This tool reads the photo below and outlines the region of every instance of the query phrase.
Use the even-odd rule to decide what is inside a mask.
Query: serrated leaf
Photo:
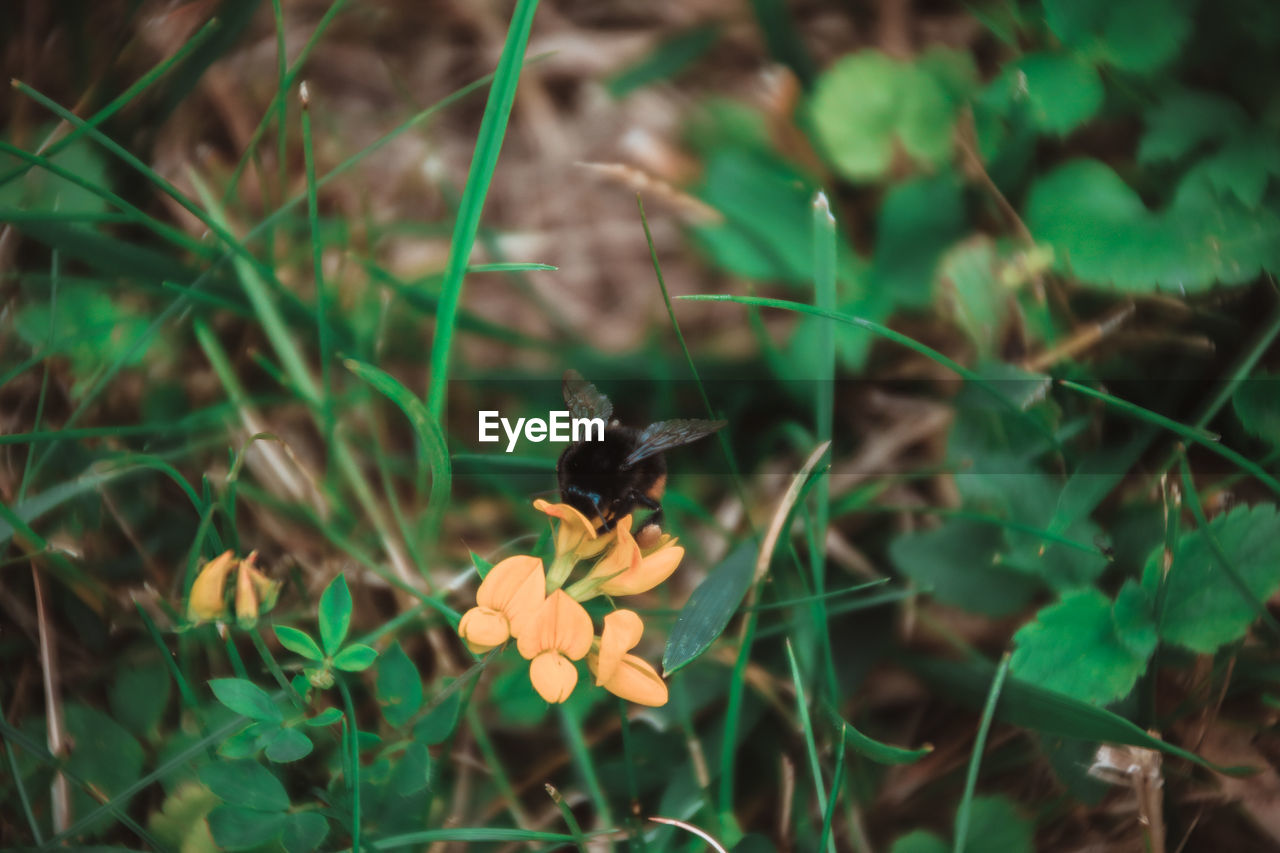
[[[345,641],[349,628],[352,609],[352,599],[344,575],[338,575],[331,581],[322,594],[318,611],[318,624],[324,651],[328,655],[335,655]]]
[[[921,64],[900,61],[876,50],[863,50],[840,59],[818,79],[810,105],[810,116],[819,140],[836,167],[844,176],[856,180],[875,179],[888,173],[897,145],[914,160],[925,167],[941,167],[950,160],[952,152],[952,126],[957,105],[956,92],[970,85],[950,74],[940,78],[938,61]]]
[[[1204,161],[1205,177],[1220,195],[1231,194],[1249,209],[1255,209],[1260,203],[1269,182],[1280,174],[1280,144],[1271,132],[1254,132],[1232,136],[1221,149]]]
[[[1254,600],[1250,601],[1228,576],[1211,550],[1204,530],[1195,530],[1181,537],[1176,546],[1172,565],[1164,581],[1164,604],[1161,639],[1200,653],[1211,653],[1223,645],[1243,637],[1257,615],[1256,602],[1265,602],[1280,589],[1280,515],[1273,504],[1261,504],[1254,507],[1240,507],[1211,521],[1208,527]],[[1163,547],[1157,547],[1150,555],[1144,575],[1144,585],[1151,589],[1161,570]]]
[[[378,655],[377,651],[371,647],[361,644],[352,644],[344,648],[334,657],[333,662],[334,667],[343,671],[356,672],[362,671],[370,667],[376,659]]]
[[[929,590],[938,601],[996,617],[1012,613],[1026,605],[1042,586],[1037,577],[1004,568],[996,562],[1004,543],[1000,529],[993,525],[961,520],[950,520],[937,529],[901,534],[890,544],[890,557],[895,567],[918,585]]]
[[[1232,398],[1234,410],[1241,423],[1250,434],[1280,447],[1280,374],[1259,372],[1240,384]]]
[[[294,813],[288,816],[280,841],[287,853],[309,853],[317,848],[327,837],[329,830],[328,820],[320,813],[312,811]]]
[[[214,839],[221,848],[232,851],[253,849],[274,839],[282,833],[286,824],[287,815],[280,813],[256,811],[252,809],[222,804],[209,813],[207,820]]]
[[[228,805],[239,806],[252,810],[268,812],[281,812],[289,809],[290,803],[288,795],[280,781],[266,768],[254,761],[216,761],[205,765],[199,769],[199,779]]]
[[[975,796],[970,805],[970,819],[965,836],[964,850],[968,853],[1034,853],[1034,824],[1021,813],[1008,798],[997,796]]]
[[[739,543],[694,591],[679,614],[668,638],[662,661],[664,673],[670,675],[702,654],[720,635],[740,605],[752,581],[759,546],[753,539]]]
[[[209,685],[218,701],[228,708],[237,713],[255,720],[271,722],[280,722],[284,717],[272,701],[269,695],[255,684],[244,679],[225,678],[209,680]]]
[[[1029,196],[1025,218],[1032,233],[1055,248],[1057,267],[1090,284],[1109,284],[1126,291],[1147,292],[1163,287],[1183,292],[1200,291],[1217,283],[1236,283],[1253,279],[1262,270],[1280,269],[1280,212],[1264,207],[1250,212],[1233,199],[1215,196],[1202,169],[1185,179],[1172,205],[1160,211],[1149,211],[1138,197],[1108,166],[1094,160],[1077,160],[1062,165],[1037,181]]]
[[[1011,672],[1023,680],[1098,705],[1105,705],[1126,696],[1145,669],[1154,641],[1147,645],[1145,654],[1136,653],[1119,635],[1113,615],[1113,603],[1095,588],[1066,593],[1059,602],[1040,609],[1035,621],[1024,626],[1014,635],[1015,650],[1010,663]],[[1154,629],[1148,612],[1145,626],[1128,625],[1130,636],[1138,636],[1138,631]],[[1134,620],[1136,611],[1126,607],[1126,617]],[[1144,644],[1140,639],[1134,645]]]
[[[1142,138],[1138,153],[1138,161],[1145,164],[1178,159],[1207,144],[1231,137],[1243,131],[1248,122],[1246,113],[1237,103],[1219,95],[1195,90],[1179,89],[1167,95],[1145,115],[1147,129]]]
[[[1064,44],[1128,71],[1147,72],[1155,70],[1173,59],[1191,30],[1191,18],[1186,4],[1177,0],[1043,0],[1046,23]]]
[[[1024,106],[1033,124],[1039,129],[1062,136],[1097,114],[1104,100],[1104,88],[1096,68],[1076,57],[1055,53],[1040,52],[1028,54],[1008,65],[991,85],[997,98],[1007,103],[1009,111]]]
[[[313,751],[313,743],[307,736],[297,729],[286,728],[280,730],[266,745],[265,754],[268,759],[277,763],[286,763],[298,760],[305,757]]]
[[[424,695],[420,672],[403,650],[399,642],[394,642],[384,653],[378,663],[376,686],[376,695],[384,717],[394,727],[400,727],[408,723],[422,706]]]
[[[312,638],[306,633],[293,627],[278,625],[273,627],[277,638],[283,647],[312,661],[323,661],[325,654]]]

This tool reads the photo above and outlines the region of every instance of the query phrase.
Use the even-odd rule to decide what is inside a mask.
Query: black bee
[[[661,501],[668,473],[662,452],[691,443],[713,433],[728,424],[723,420],[678,419],[653,423],[642,430],[622,425],[612,418],[612,402],[576,371],[568,370],[563,377],[563,396],[572,418],[601,418],[605,424],[602,441],[576,441],[565,449],[557,462],[557,474],[562,501],[581,511],[587,518],[598,517],[603,521],[598,532],[611,531],[618,521],[640,506],[653,511],[642,527],[662,523]]]

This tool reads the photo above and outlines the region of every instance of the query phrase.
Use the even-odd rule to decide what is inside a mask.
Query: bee
[[[663,452],[695,441],[717,431],[728,423],[722,420],[678,419],[658,422],[641,429],[625,426],[613,418],[611,401],[573,369],[564,374],[562,391],[572,418],[601,418],[605,424],[602,441],[577,441],[566,448],[557,462],[557,477],[562,500],[589,518],[598,517],[602,522],[597,532],[611,531],[619,520],[640,506],[653,511],[637,530],[662,523],[661,499],[666,486],[667,470]]]

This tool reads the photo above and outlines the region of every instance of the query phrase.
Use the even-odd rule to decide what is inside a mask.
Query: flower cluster
[[[635,611],[618,609],[605,616],[599,638],[582,603],[599,595],[628,596],[648,591],[665,581],[679,565],[685,550],[666,534],[642,545],[631,532],[632,516],[621,518],[612,531],[598,536],[595,524],[572,506],[537,500],[533,506],[555,520],[555,555],[548,569],[540,558],[524,555],[508,557],[492,567],[477,590],[477,604],[462,616],[457,632],[474,652],[483,653],[514,638],[520,655],[530,661],[530,679],[536,691],[549,703],[565,702],[579,681],[575,662],[584,658],[598,685],[627,700],[649,706],[663,706],[669,697],[666,685],[653,667],[641,658],[629,653],[640,641],[644,625]],[[587,574],[565,587],[578,563],[595,560]]]
[[[274,607],[279,593],[280,583],[269,578],[255,566],[257,552],[252,552],[244,559],[235,558],[232,551],[228,550],[201,567],[192,586],[188,600],[187,617],[192,624],[216,621],[221,622],[228,620],[229,609],[225,598],[231,572],[236,571],[234,606],[236,623],[242,628],[252,628],[256,623],[258,616]]]

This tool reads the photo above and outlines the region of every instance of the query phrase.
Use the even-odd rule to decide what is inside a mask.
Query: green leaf
[[[117,363],[127,366],[139,366],[151,345],[163,338],[149,337],[151,321],[146,315],[123,303],[113,301],[107,290],[85,284],[67,283],[59,289],[56,305],[49,301],[31,301],[18,310],[13,318],[13,326],[21,339],[35,350],[48,354],[65,354],[71,359],[72,373],[76,378],[72,393],[77,398],[88,388],[95,372]],[[145,345],[134,347],[138,341],[146,341]]]
[[[896,839],[890,849],[890,853],[950,853],[951,848],[942,838],[935,834],[924,830],[915,830]]]
[[[918,749],[909,749],[886,744],[869,737],[843,719],[833,710],[828,709],[834,719],[838,721],[843,732],[845,747],[878,763],[892,765],[913,763],[930,754],[934,750],[930,744]]]
[[[107,210],[107,201],[90,190],[44,168],[31,168],[21,177],[0,185],[0,206],[14,209],[69,213],[96,214]],[[103,155],[92,141],[82,136],[66,145],[64,149],[47,159],[54,165],[74,174],[93,186],[108,189],[111,185]],[[6,153],[0,153],[0,175],[9,175],[14,169],[26,166],[28,161]],[[54,128],[47,125],[29,129],[33,140],[44,138]]]
[[[1187,2],[1172,0],[1044,0],[1045,19],[1051,30],[1066,44],[1127,71],[1150,72],[1172,60],[1190,32],[1192,24]]]
[[[286,728],[279,731],[266,745],[265,754],[268,759],[277,763],[286,763],[298,760],[310,754],[313,749],[313,743],[306,735],[297,729]]]
[[[352,607],[352,600],[344,575],[338,575],[331,581],[322,594],[318,611],[319,630],[325,654],[335,655],[345,640],[349,629]]]
[[[1043,586],[1036,577],[1002,567],[997,559],[1005,543],[1000,528],[993,525],[954,519],[935,529],[899,535],[890,545],[890,557],[895,567],[917,584],[929,590],[938,601],[993,616],[1007,615],[1024,607]]]
[[[226,738],[218,747],[217,751],[219,755],[227,759],[234,760],[252,757],[265,746],[267,742],[279,729],[278,724],[253,723],[242,730]]]
[[[425,745],[416,741],[410,744],[396,765],[388,782],[388,788],[400,796],[409,796],[426,788],[429,784],[431,768],[431,757]]]
[[[1280,447],[1280,374],[1259,372],[1240,384],[1232,398],[1233,408],[1242,425],[1250,434]]]
[[[678,32],[660,43],[637,63],[628,66],[616,73],[605,82],[606,90],[615,98],[620,99],[637,89],[678,75],[696,61],[718,41],[721,34],[721,27],[717,25],[700,25]]]
[[[113,719],[100,711],[75,703],[68,703],[64,710],[66,730],[74,746],[67,761],[66,767],[108,798],[118,794],[131,785],[142,775],[143,751],[138,741]],[[72,806],[76,815],[87,815],[100,804],[89,793],[76,786],[72,786]],[[111,815],[104,815],[86,829],[91,833],[99,832],[113,824]],[[122,808],[127,804],[129,798],[121,803]],[[5,779],[11,778],[6,768]]]
[[[130,729],[135,735],[146,737],[152,733],[164,712],[170,698],[172,679],[163,663],[158,661],[154,663],[121,667],[110,692],[110,706],[114,717]]]
[[[352,644],[342,649],[333,659],[333,666],[343,671],[356,672],[363,671],[372,665],[378,655],[377,651],[367,645],[359,644]]]
[[[1001,341],[1001,333],[1009,315],[1010,293],[1001,284],[997,274],[998,258],[994,243],[988,236],[978,236],[954,247],[943,255],[938,265],[937,276],[941,306],[975,346],[980,357],[986,358],[996,353]]]
[[[209,680],[209,685],[218,701],[228,708],[237,713],[255,720],[273,722],[280,722],[284,717],[272,701],[269,695],[255,684],[244,679],[225,678]]]
[[[1111,600],[1094,588],[1065,594],[1061,600],[1040,610],[1035,621],[1022,627],[1014,636],[1015,650],[1011,660],[1011,671],[1025,681],[1098,705],[1105,705],[1127,695],[1145,669],[1150,654],[1154,649],[1154,624],[1149,610],[1128,606],[1123,609],[1128,638],[1137,638],[1127,643],[1120,637]],[[1141,592],[1131,580],[1126,588],[1142,596]]]
[[[293,627],[278,625],[273,627],[277,638],[285,648],[310,660],[318,662],[324,660],[324,653],[311,637],[306,633]]]
[[[393,727],[400,727],[408,723],[421,707],[424,697],[422,682],[418,669],[405,653],[399,642],[395,642],[383,654],[378,664],[376,683],[376,695],[384,717]]]
[[[702,654],[720,635],[740,605],[752,581],[759,545],[753,540],[746,540],[738,545],[706,578],[691,595],[678,616],[669,636],[664,652],[662,665],[666,675],[670,675]]]
[[[1186,292],[1203,290],[1216,283],[1233,284],[1253,279],[1262,270],[1280,270],[1280,212],[1266,207],[1250,211],[1231,198],[1224,198],[1213,191],[1204,169],[1193,173],[1183,182],[1173,203],[1162,211],[1149,211],[1135,192],[1106,165],[1094,160],[1078,160],[1066,163],[1038,180],[1030,191],[1025,218],[1032,233],[1055,248],[1056,266],[1089,284],[1109,284],[1128,292],[1148,292],[1160,287]]]
[[[902,62],[875,50],[863,50],[842,58],[818,78],[809,111],[817,137],[838,171],[852,180],[867,180],[885,176],[893,161],[895,149],[900,148],[921,166],[937,168],[945,165],[952,157],[952,128],[957,102],[957,92],[970,88],[977,75],[969,59],[954,55],[963,71],[956,75],[956,66],[941,61],[937,50],[929,62]]]
[[[327,837],[329,830],[328,820],[321,814],[312,811],[289,814],[281,839],[281,843],[287,853],[309,853],[317,848]]]
[[[982,796],[973,798],[970,811],[970,820],[965,837],[964,850],[968,853],[1034,853],[1034,824],[1019,813],[1017,808],[1007,798],[998,796]]]
[[[894,185],[885,198],[877,214],[875,255],[870,273],[872,294],[884,293],[892,306],[925,307],[932,301],[931,282],[944,251],[964,234],[967,222],[961,183],[953,172],[947,171],[935,176],[917,178]]]
[[[305,720],[305,725],[312,727],[319,727],[333,724],[342,718],[342,711],[335,707],[330,707],[325,709],[313,717]]]
[[[153,811],[148,820],[148,828],[167,849],[189,853],[217,853],[217,847],[210,832],[205,818],[212,809],[220,804],[220,800],[204,786],[191,777],[179,783],[165,799],[160,811]]]
[[[1245,111],[1235,102],[1216,94],[1186,89],[1178,89],[1168,94],[1145,115],[1147,128],[1140,143],[1138,154],[1139,163],[1147,164],[1178,159],[1208,144],[1232,137],[1242,132],[1249,122]]]
[[[280,835],[286,826],[287,816],[282,813],[256,811],[250,808],[221,804],[209,813],[207,820],[214,839],[221,848],[234,851],[251,849],[267,843]]]
[[[1053,134],[1064,135],[1093,117],[1104,101],[1104,87],[1096,69],[1075,56],[1043,52],[1028,54],[1006,66],[1001,74],[991,85],[992,91],[985,102],[1005,105],[1001,111],[1010,116],[1019,106],[1024,106],[1035,127]]]
[[[1257,615],[1257,602],[1265,602],[1280,589],[1280,515],[1273,504],[1261,504],[1254,507],[1240,507],[1211,521],[1208,527],[1255,601],[1249,601],[1230,579],[1215,557],[1206,537],[1206,528],[1181,536],[1175,548],[1173,563],[1164,581],[1164,605],[1160,633],[1161,639],[1200,653],[1211,653],[1223,645],[1243,637]],[[1149,592],[1158,586],[1164,550],[1158,546],[1150,555],[1144,573],[1144,585]]]
[[[1220,195],[1231,194],[1250,210],[1259,206],[1269,182],[1280,174],[1280,146],[1271,132],[1256,131],[1234,136],[1225,143],[1220,150],[1205,160],[1203,165],[1205,177]]]
[[[453,732],[457,724],[461,707],[462,690],[454,689],[441,701],[432,708],[414,727],[414,736],[415,740],[426,745],[435,745],[444,742]],[[452,680],[442,680],[442,690],[452,684]]]
[[[287,810],[290,805],[289,797],[280,781],[262,765],[254,761],[215,761],[200,767],[199,779],[226,803],[233,806],[242,806],[248,809],[267,812],[279,812]]]

